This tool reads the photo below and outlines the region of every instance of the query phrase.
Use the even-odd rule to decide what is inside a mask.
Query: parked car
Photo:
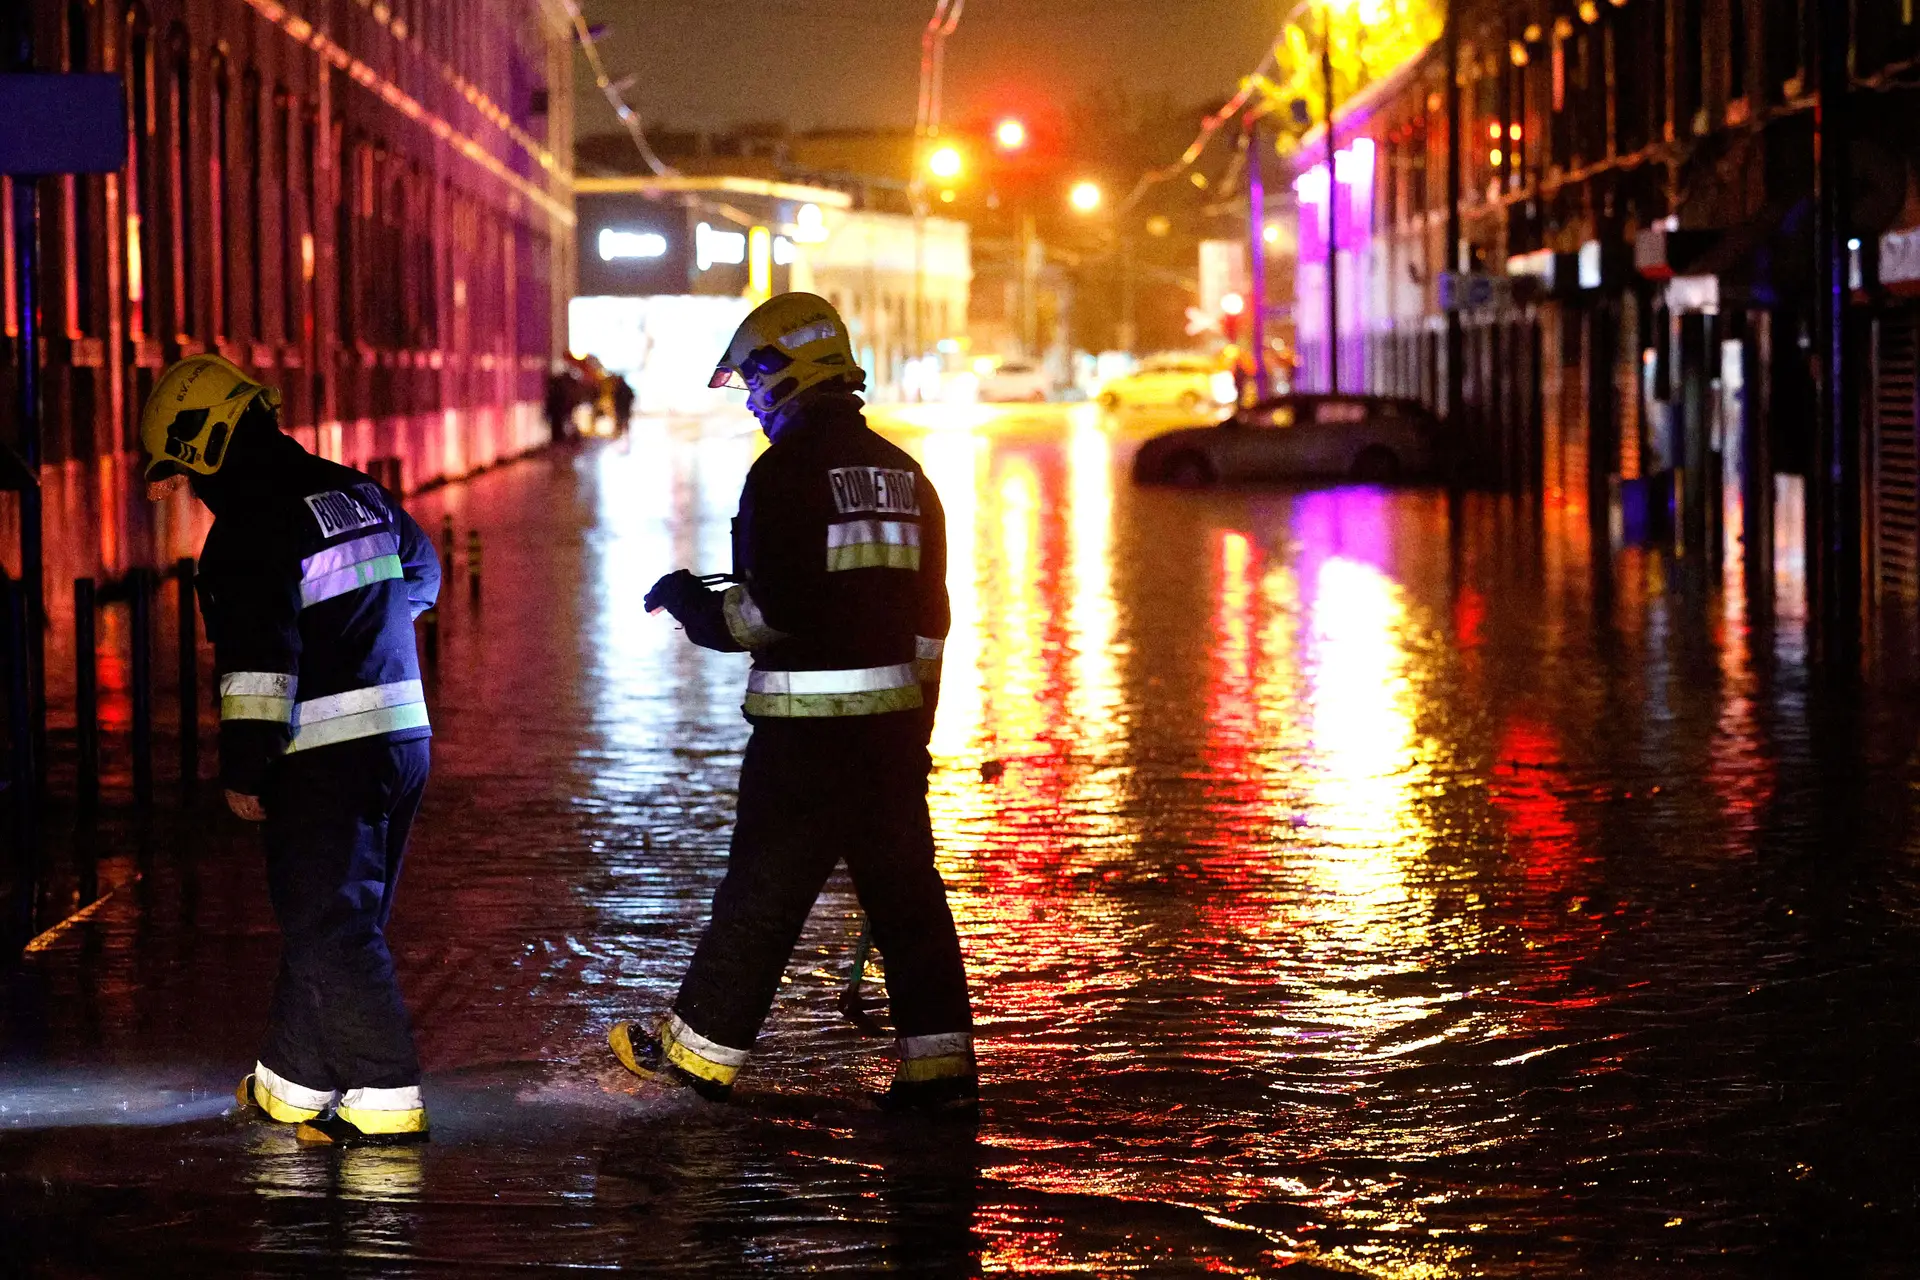
[[[1133,472],[1136,482],[1198,486],[1217,482],[1315,477],[1342,477],[1377,483],[1435,473],[1439,463],[1438,420],[1416,401],[1377,396],[1300,394],[1276,397],[1238,411],[1217,426],[1172,431],[1147,440],[1135,456]]]
[[[1102,388],[1097,398],[1102,408],[1112,411],[1125,407],[1176,407],[1190,414],[1233,403],[1236,392],[1232,374],[1207,357],[1191,355],[1164,355],[1146,358],[1133,373],[1109,380]]]
[[[979,374],[977,400],[984,402],[1045,402],[1049,397],[1051,382],[1039,364],[1016,359],[994,362],[991,368]]]

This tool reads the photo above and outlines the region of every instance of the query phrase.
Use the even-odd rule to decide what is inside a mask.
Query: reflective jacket
[[[250,454],[242,477],[228,477],[217,494],[200,491],[217,515],[204,547],[196,586],[215,650],[221,713],[220,755],[223,786],[257,796],[279,756],[369,737],[403,741],[430,735],[416,652],[413,619],[433,605],[439,589],[439,561],[427,536],[388,492],[362,473],[312,455],[276,431]]]
[[[754,657],[743,710],[751,721],[920,712],[930,726],[950,617],[946,584],[945,520],[938,496],[914,458],[867,427],[857,397],[827,392],[790,417],[749,472],[733,528],[734,585],[719,599],[724,628],[689,626],[690,637],[711,647],[750,651]]]

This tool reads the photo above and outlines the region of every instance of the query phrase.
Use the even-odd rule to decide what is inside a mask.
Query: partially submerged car
[[[1389,397],[1339,394],[1298,394],[1276,397],[1239,410],[1216,426],[1171,431],[1148,440],[1134,457],[1133,474],[1137,482],[1198,486],[1222,482],[1338,477],[1376,484],[1435,473],[1439,465],[1439,424],[1432,412],[1416,401]]]

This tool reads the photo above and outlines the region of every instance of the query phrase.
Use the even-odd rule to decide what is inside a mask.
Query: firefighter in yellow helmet
[[[646,607],[671,611],[693,642],[712,649],[753,654],[743,712],[754,727],[744,760],[727,874],[716,895],[709,924],[670,1011],[655,1024],[618,1023],[609,1036],[618,1059],[634,1073],[724,1100],[748,1056],[809,909],[838,861],[844,857],[882,953],[900,1061],[883,1106],[971,1113],[977,1096],[969,1001],[961,953],[935,859],[927,806],[928,752],[941,652],[949,626],[944,519],[938,496],[914,459],[867,428],[857,393],[866,385],[841,316],[820,296],[791,292],[751,312],[730,342],[710,385],[741,387],[772,442],[748,475],[733,532],[733,585],[718,594],[683,569],[653,586]]]
[[[424,1141],[428,1133],[414,1043],[384,935],[407,837],[426,782],[430,731],[414,646],[413,620],[438,594],[439,562],[427,538],[393,495],[359,472],[314,456],[278,428],[279,395],[218,356],[201,354],[165,370],[144,408],[141,425],[150,496],[159,498],[185,484],[216,517],[203,549],[197,588],[215,653],[221,705],[220,769],[230,809],[242,819],[263,822],[267,881],[283,937],[283,955],[257,1065],[238,1089],[242,1106],[273,1121],[297,1125],[297,1137],[309,1143],[383,1144]]]

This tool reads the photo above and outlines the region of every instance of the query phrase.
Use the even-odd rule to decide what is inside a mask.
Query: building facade
[[[591,355],[633,383],[643,412],[703,412],[727,402],[725,394],[707,389],[706,376],[740,320],[760,299],[798,289],[826,296],[845,317],[873,399],[887,401],[934,399],[940,386],[938,352],[956,350],[966,335],[973,274],[968,226],[954,219],[914,216],[865,207],[859,191],[741,174],[684,174],[665,177],[617,176],[579,179],[580,296],[573,303],[570,342],[577,355]]]
[[[38,304],[43,405],[38,440],[46,512],[49,601],[73,575],[111,575],[197,550],[200,517],[189,504],[149,509],[139,486],[138,412],[162,368],[185,355],[215,351],[283,391],[285,426],[314,451],[370,470],[401,492],[467,473],[545,441],[541,386],[561,347],[573,272],[570,17],[554,0],[390,0],[29,0],[19,20],[29,23],[33,70],[110,72],[122,77],[130,136],[124,167],[111,174],[38,179]],[[5,184],[2,436],[19,448],[20,248],[12,183]]]
[[[1792,530],[1814,445],[1815,32],[1813,7],[1794,0],[1525,0],[1463,5],[1459,18],[1461,243],[1447,245],[1447,65],[1438,43],[1336,113],[1337,171],[1329,181],[1318,130],[1292,154],[1289,176],[1299,200],[1301,252],[1296,297],[1304,387],[1327,386],[1325,227],[1336,228],[1340,386],[1444,400],[1449,310],[1463,326],[1461,391],[1453,426],[1471,479],[1586,514],[1595,537],[1666,539],[1741,563],[1758,586],[1799,549],[1777,545],[1776,530]],[[1915,523],[1914,307],[1903,294],[1920,285],[1911,229],[1920,225],[1914,174],[1920,155],[1920,103],[1907,84],[1920,51],[1920,24],[1901,0],[1861,0],[1854,6],[1851,158],[1855,286],[1848,339],[1859,378],[1862,602],[1906,610],[1920,593]]]

